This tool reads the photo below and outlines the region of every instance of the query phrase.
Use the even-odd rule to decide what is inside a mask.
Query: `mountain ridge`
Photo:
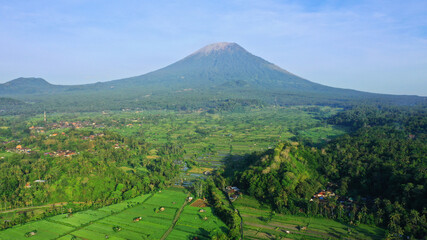
[[[0,85],[0,96],[26,95],[30,97],[34,95],[44,96],[45,95],[72,94],[76,93],[90,95],[94,93],[110,96],[116,94],[118,100],[125,98],[129,99],[131,95],[138,99],[140,94],[149,95],[153,92],[161,93],[166,96],[172,95],[184,89],[192,89],[194,93],[223,98],[250,98],[265,99],[269,102],[276,101],[276,96],[285,96],[289,99],[295,96],[307,103],[313,100],[313,104],[320,104],[325,101],[317,101],[316,99],[327,99],[344,103],[356,99],[367,101],[378,101],[379,97],[388,101],[409,104],[416,102],[427,102],[426,97],[420,97],[412,95],[402,95],[380,94],[327,86],[304,79],[262,58],[254,55],[236,43],[230,42],[220,42],[207,45],[171,64],[159,69],[142,75],[109,81],[80,85],[54,85],[41,78],[19,78]],[[120,96],[121,92],[126,92],[126,96]]]

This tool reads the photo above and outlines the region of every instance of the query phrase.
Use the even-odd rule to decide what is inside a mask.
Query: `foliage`
[[[224,201],[224,194],[218,190],[213,181],[207,181],[208,189],[208,199],[211,206],[213,207],[215,215],[217,216],[228,226],[229,230],[228,237],[231,239],[239,239],[241,235],[240,230],[241,232],[241,219],[237,212],[228,204],[227,200]]]
[[[427,230],[425,196],[427,195],[427,176],[425,172],[427,165],[427,121],[426,108],[396,108],[376,109],[368,107],[359,107],[334,116],[331,121],[352,126],[358,129],[353,134],[344,136],[332,142],[326,147],[324,156],[320,159],[321,171],[332,181],[340,183],[339,194],[344,195],[348,194],[357,198],[365,198],[366,211],[361,206],[360,221],[365,222],[374,221],[378,224],[388,228],[391,234],[411,236],[418,238],[427,235]],[[355,216],[360,217],[355,212]]]
[[[324,216],[357,225],[361,223],[374,224],[387,228],[389,232],[389,238],[398,238],[402,236],[421,238],[427,234],[426,208],[425,201],[427,182],[426,168],[427,160],[427,120],[425,107],[387,107],[377,109],[369,106],[358,106],[330,117],[329,123],[346,125],[353,128],[353,132],[338,138],[325,145],[323,149],[309,149],[300,145],[279,144],[275,149],[264,153],[247,156],[238,173],[233,176],[232,180],[249,194],[268,204],[278,211],[309,215]],[[326,180],[330,181],[328,187],[337,194],[332,197],[308,199],[322,187],[326,189]],[[231,169],[239,169],[237,164],[230,164]],[[226,173],[231,171],[226,169]]]
[[[128,199],[149,191],[169,185],[178,172],[178,166],[169,158],[171,154],[180,154],[176,151],[172,153],[165,151],[159,153],[159,157],[155,159],[144,158],[151,146],[145,142],[120,136],[119,134],[105,131],[91,140],[85,140],[84,136],[90,136],[87,132],[79,130],[67,130],[62,136],[50,137],[42,134],[23,138],[20,144],[33,148],[30,154],[15,153],[5,158],[0,161],[0,198],[3,206],[12,207],[32,206],[60,202],[77,202],[81,204],[93,203],[104,205],[118,202],[124,199]],[[69,157],[61,156],[51,156],[50,153],[64,151],[67,150],[77,153]],[[122,171],[123,166],[146,169],[143,171]],[[14,149],[17,144],[12,142],[3,146],[8,149]],[[3,223],[3,227],[9,226],[11,223]],[[116,149],[114,144],[120,144],[120,148]]]
[[[296,213],[301,202],[308,201],[314,192],[320,189],[323,180],[316,171],[317,165],[316,159],[319,157],[319,153],[303,146],[292,146],[291,143],[279,143],[274,150],[270,150],[263,154],[254,154],[246,159],[246,163],[242,164],[250,167],[235,175],[237,185],[243,188],[250,195],[255,197],[261,201],[266,202],[273,206],[279,212],[289,211]]]

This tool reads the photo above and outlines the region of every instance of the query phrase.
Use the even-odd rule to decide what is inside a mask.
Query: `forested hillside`
[[[329,122],[351,126],[355,132],[335,139],[320,149],[310,148],[295,144],[281,143],[274,149],[260,154],[253,154],[245,158],[245,162],[228,166],[236,170],[243,169],[232,175],[233,182],[248,194],[270,205],[278,212],[289,212],[293,214],[319,215],[354,224],[362,223],[375,224],[389,229],[389,237],[407,236],[421,238],[427,234],[426,207],[425,203],[427,180],[426,170],[427,164],[427,127],[427,118],[425,108],[401,108],[393,107],[378,109],[371,107],[356,107],[350,110],[342,112],[330,118]],[[232,171],[226,168],[225,173]]]
[[[323,185],[321,177],[316,171],[317,165],[318,154],[310,148],[299,146],[295,142],[293,147],[290,143],[281,143],[273,150],[271,150],[264,154],[250,156],[245,164],[250,164],[250,167],[241,173],[238,173],[236,180],[239,186],[246,190],[249,194],[264,202],[267,202],[272,205],[280,212],[288,211],[297,212],[298,210],[295,205],[299,205],[299,202],[310,198],[313,192],[317,191]]]

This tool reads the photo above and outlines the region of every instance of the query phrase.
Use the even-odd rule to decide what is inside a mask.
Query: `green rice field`
[[[0,232],[0,239],[4,240],[17,239],[59,239],[63,240],[74,239],[158,239],[165,237],[168,239],[186,239],[186,237],[197,236],[201,239],[209,238],[209,233],[215,231],[222,231],[227,232],[227,228],[223,222],[214,216],[210,208],[205,206],[205,213],[199,213],[199,208],[191,207],[186,201],[189,192],[182,188],[170,188],[151,195],[144,195],[116,204],[104,207],[94,210],[88,210],[71,214],[63,214],[41,220],[10,228]],[[185,206],[176,224],[169,235],[164,236],[168,229],[172,227],[173,220],[177,216],[178,210],[183,206]],[[25,234],[32,231],[38,232],[33,236],[27,238]],[[121,231],[114,231],[114,226],[119,226]],[[136,217],[141,217],[141,221],[134,221]]]
[[[200,239],[210,239],[210,236],[218,232],[227,232],[228,228],[223,222],[214,215],[210,207],[198,208],[187,205],[182,212],[178,221],[172,232],[169,235],[167,239],[190,239],[196,236]],[[199,212],[202,208],[204,212]]]
[[[185,158],[197,161],[200,167],[213,167],[220,166],[227,155],[242,155],[256,151],[263,151],[274,146],[277,142],[291,139],[297,133],[300,137],[309,138],[316,142],[320,142],[344,134],[346,130],[321,122],[321,117],[328,116],[340,110],[328,107],[322,107],[318,112],[311,112],[303,106],[296,107],[255,109],[242,113],[201,114],[197,113],[180,113],[165,111],[148,111],[140,113],[118,113],[111,116],[112,119],[127,119],[132,125],[127,127],[117,126],[114,130],[126,136],[142,135],[146,141],[155,144],[163,144],[170,142],[177,144],[182,144],[186,152]]]
[[[270,215],[271,211],[267,206],[263,206],[255,199],[249,196],[245,196],[235,201],[233,205],[238,209],[243,220],[243,229],[245,239],[271,239],[275,237],[280,237],[288,239],[383,239],[385,236],[385,230],[377,227],[361,224],[357,226],[344,224],[330,219],[280,214],[275,214],[269,222],[264,220]],[[306,230],[299,230],[299,226],[308,226]]]

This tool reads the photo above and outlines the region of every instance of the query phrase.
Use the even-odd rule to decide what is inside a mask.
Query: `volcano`
[[[81,105],[87,106],[87,102],[96,110],[101,101],[94,101],[95,95],[97,100],[104,101],[102,107],[106,109],[113,103],[124,107],[128,106],[134,106],[151,101],[153,105],[169,106],[180,100],[182,105],[194,105],[197,100],[203,106],[219,99],[236,99],[261,102],[269,104],[298,104],[345,105],[349,102],[358,102],[363,101],[367,103],[385,102],[389,104],[400,104],[409,105],[427,102],[427,98],[414,96],[377,94],[331,87],[312,82],[296,75],[272,63],[252,54],[236,43],[228,42],[221,42],[208,45],[178,61],[161,69],[138,76],[116,80],[83,85],[64,86],[51,84],[41,78],[20,78],[0,85],[0,96],[14,97],[16,95],[26,95],[25,99],[31,100],[31,95],[38,95],[38,101],[43,101],[44,96],[57,95],[50,98],[56,100],[65,97],[75,102],[76,106],[82,101]]]
[[[170,88],[211,88],[215,87],[222,88],[256,88],[266,89],[277,88],[285,90],[310,91],[325,91],[334,89],[304,79],[281,68],[265,60],[250,53],[236,43],[221,42],[208,45],[198,50],[185,58],[166,67],[140,76],[108,82],[111,86],[130,85],[134,86],[141,85],[159,85]]]

